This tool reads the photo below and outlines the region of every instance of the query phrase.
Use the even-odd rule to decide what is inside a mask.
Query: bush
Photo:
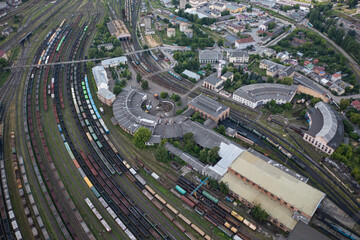
[[[164,99],[168,98],[168,96],[169,96],[167,92],[161,92],[160,95],[161,98]]]
[[[181,106],[182,104],[180,100],[179,102],[177,102],[176,106],[177,104],[177,106]]]

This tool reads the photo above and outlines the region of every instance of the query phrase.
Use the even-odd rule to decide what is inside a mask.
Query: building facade
[[[230,112],[230,108],[214,100],[203,95],[199,95],[188,103],[188,107],[192,109],[197,112],[199,112],[200,116],[206,119],[210,119],[217,123],[220,121],[224,120],[228,117]]]
[[[213,63],[218,63],[220,59],[221,56],[219,51],[213,50],[200,50],[199,53],[199,60],[200,64]]]
[[[319,150],[327,154],[331,155],[341,143],[344,135],[344,128],[343,123],[336,111],[328,104],[323,102],[318,102],[315,107],[310,109],[306,114],[306,118],[309,124],[309,130],[304,133],[303,139],[309,143],[314,146]]]

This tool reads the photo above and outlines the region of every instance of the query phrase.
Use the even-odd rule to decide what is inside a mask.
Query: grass
[[[1,71],[0,74],[0,87],[2,87],[8,79],[8,78],[11,73],[10,71]]]

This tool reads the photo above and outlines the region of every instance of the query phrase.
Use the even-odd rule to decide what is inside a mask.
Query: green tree
[[[150,139],[151,135],[151,131],[147,128],[143,127],[141,127],[137,129],[134,135],[134,143],[136,147],[140,148],[144,148],[145,146],[145,142],[146,142]]]
[[[161,91],[160,96],[162,99],[166,99],[169,95],[168,96],[168,92],[162,92]]]
[[[344,129],[346,133],[349,133],[354,131],[354,127],[348,120],[344,119],[342,120],[344,125]]]
[[[268,29],[270,29],[270,30],[274,28],[276,24],[275,22],[270,22],[268,25]]]
[[[210,164],[214,164],[220,159],[220,155],[219,157],[218,153],[220,149],[221,148],[217,146],[212,149],[208,151],[208,157],[207,162]]]
[[[218,131],[219,133],[224,135],[226,130],[224,125],[220,125],[218,128]]]
[[[87,69],[91,69],[95,66],[94,62],[90,61],[86,63],[86,65]]]
[[[195,140],[193,138],[193,133],[191,132],[189,132],[185,134],[184,133],[183,138],[186,143],[190,141],[191,141]]]
[[[220,47],[224,46],[224,40],[220,38],[217,43],[219,47],[220,45]]]
[[[136,79],[139,84],[142,80],[142,78],[140,74],[138,72]]]
[[[207,160],[208,153],[207,149],[202,149],[199,154],[199,158],[198,159],[202,162],[206,162]]]
[[[120,85],[116,85],[113,90],[113,92],[116,96],[117,95],[122,91],[122,87]]]
[[[156,150],[155,153],[155,158],[160,162],[166,163],[169,159],[169,155],[167,150],[164,146],[160,145],[159,145]]]
[[[343,110],[347,109],[350,105],[350,101],[347,99],[341,99],[340,104],[339,106],[341,110]]]
[[[144,80],[141,84],[142,89],[147,90],[148,88],[148,81],[146,80]]]
[[[322,100],[319,98],[312,98],[311,101],[312,106],[316,106],[314,105]]]
[[[229,193],[229,188],[228,183],[221,181],[219,184],[220,192],[226,195]]]
[[[258,220],[261,221],[266,221],[268,219],[269,215],[266,211],[262,209],[260,205],[256,205],[251,211],[252,216]]]
[[[231,13],[227,10],[225,10],[221,12],[221,16],[225,16],[230,14]]]

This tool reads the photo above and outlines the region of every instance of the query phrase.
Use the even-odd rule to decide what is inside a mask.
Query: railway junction
[[[9,80],[0,88],[0,174],[1,178],[0,205],[0,239],[216,239],[263,239],[265,235],[273,239],[282,234],[296,239],[297,232],[316,218],[324,227],[321,232],[329,236],[335,231],[352,239],[359,239],[351,230],[360,220],[358,213],[359,205],[354,196],[305,152],[301,151],[297,138],[291,139],[291,144],[297,144],[300,148],[292,148],[288,141],[258,121],[262,115],[256,107],[268,101],[292,102],[298,86],[248,85],[241,90],[254,104],[239,104],[237,99],[232,99],[201,87],[201,81],[193,83],[171,69],[165,58],[164,51],[189,50],[189,47],[167,46],[148,48],[139,42],[138,25],[141,1],[109,0],[105,5],[98,1],[57,1],[46,4],[33,0],[19,6],[23,15],[18,31],[0,45],[1,49],[8,50],[20,43],[18,61],[5,70],[12,70]],[[113,45],[122,48],[122,56],[93,58],[88,57],[96,42],[107,34],[115,39]],[[325,211],[329,200],[350,222],[345,224]],[[152,133],[141,147],[135,147],[135,136],[143,127]],[[258,207],[268,214],[265,222],[255,217],[254,210]],[[150,82],[150,89],[139,90],[143,81],[136,82],[137,74]],[[125,85],[118,94],[114,94],[110,81]],[[321,129],[316,125],[309,127],[332,135],[324,120]],[[316,104],[323,119],[335,116]],[[307,115],[316,120],[319,113],[311,109]],[[161,98],[159,89],[170,91],[170,96]],[[158,161],[160,154],[167,156],[164,162]],[[128,80],[121,76],[126,71],[130,72]],[[12,18],[5,17],[1,22]],[[204,159],[202,153],[208,154]]]

